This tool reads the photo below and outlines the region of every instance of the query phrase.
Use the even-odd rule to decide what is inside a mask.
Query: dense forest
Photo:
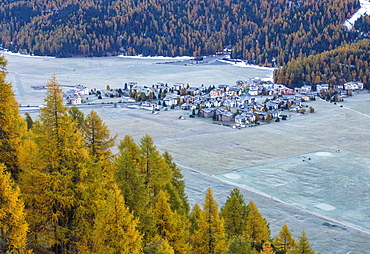
[[[48,0],[3,0],[0,9],[0,43],[2,47],[17,52],[61,57],[78,56],[99,56],[123,54],[134,55],[138,54],[171,56],[188,55],[192,56],[213,54],[227,47],[232,48],[232,57],[247,59],[250,63],[282,66],[290,60],[334,49],[338,46],[355,41],[361,34],[356,31],[347,31],[342,24],[348,18],[360,7],[359,0],[251,0],[247,1],[233,0],[175,0],[171,1],[137,0]]]
[[[370,40],[365,39],[355,43],[351,44],[329,51],[307,57],[300,58],[291,61],[280,69],[275,70],[274,81],[277,83],[282,84],[286,84],[291,87],[299,87],[303,85],[328,84],[332,85],[345,83],[351,81],[360,81],[364,83],[365,87],[369,88],[370,82]]]
[[[115,144],[117,137],[112,137],[108,128],[95,112],[91,111],[86,117],[77,107],[67,108],[63,105],[62,91],[55,76],[48,80],[44,106],[35,122],[27,113],[24,120],[20,115],[11,84],[6,82],[6,59],[0,56],[0,154],[0,253],[97,253],[114,254],[118,253],[133,254],[137,253],[162,254],[198,253],[203,254],[216,253],[221,254],[256,253],[314,253],[304,230],[296,241],[285,224],[281,230],[275,237],[271,236],[268,223],[251,200],[247,203],[238,189],[232,190],[224,206],[220,209],[210,189],[206,192],[202,206],[197,204],[191,209],[187,199],[183,175],[168,152],[160,153],[155,146],[151,137],[147,134],[137,143],[129,136],[125,136],[118,146],[119,150],[118,154],[113,154],[111,149]]]
[[[357,20],[356,21],[354,25],[354,29],[358,31],[359,32],[363,33],[363,34],[365,37],[369,37],[370,29],[370,16],[368,15],[363,15]]]

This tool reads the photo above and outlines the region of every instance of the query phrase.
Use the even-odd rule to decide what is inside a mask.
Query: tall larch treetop
[[[25,127],[24,121],[19,114],[18,104],[15,97],[11,84],[5,81],[7,73],[6,69],[7,61],[2,53],[0,56],[0,163],[4,163],[7,169],[11,174],[14,179],[18,178],[19,171],[19,167],[18,156],[21,137]]]
[[[196,234],[196,245],[193,253],[206,254],[206,253],[213,254],[221,254],[225,253],[228,249],[228,244],[226,240],[225,232],[224,227],[224,220],[219,216],[218,205],[213,196],[211,188],[210,187],[207,191],[203,204],[203,209],[200,215],[199,221],[198,223],[199,229]]]
[[[62,91],[54,75],[47,84],[47,92],[44,101],[46,106],[40,110],[39,120],[34,125],[32,129],[34,133],[33,139],[38,152],[37,159],[32,167],[24,170],[28,173],[22,178],[24,185],[30,188],[22,187],[22,191],[25,190],[24,197],[25,197],[27,209],[33,209],[30,227],[33,231],[37,230],[38,234],[35,239],[43,238],[48,240],[48,247],[52,248],[55,253],[70,253],[71,250],[76,249],[75,244],[79,240],[76,236],[76,212],[81,200],[81,188],[84,184],[84,179],[86,178],[88,155],[83,138],[82,133],[78,131],[77,126],[71,117],[67,115],[67,110],[63,103]],[[37,180],[37,185],[33,184]]]
[[[83,132],[88,150],[91,156],[95,156],[96,160],[100,158],[103,159],[112,159],[113,155],[110,149],[115,145],[115,141],[117,137],[117,134],[113,137],[110,136],[110,132],[107,126],[103,122],[96,112],[92,110],[88,115],[83,125]]]

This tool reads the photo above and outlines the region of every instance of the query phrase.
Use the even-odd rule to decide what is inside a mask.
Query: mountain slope
[[[0,44],[9,50],[42,55],[51,55],[60,57],[77,56],[99,56],[123,53],[131,55],[135,54],[176,56],[181,55],[201,55],[212,54],[228,46],[233,47],[233,57],[248,59],[250,63],[282,65],[291,59],[300,56],[306,56],[335,48],[345,42],[350,42],[357,38],[358,33],[346,31],[341,24],[360,7],[358,0],[277,0],[273,1],[261,0],[171,0],[49,0],[3,0],[0,10]]]
[[[286,84],[291,87],[299,87],[303,85],[311,85],[323,83],[328,83],[332,85],[345,83],[351,81],[360,81],[364,83],[365,87],[370,88],[370,40],[365,39],[355,43],[344,46],[331,51],[327,51],[319,54],[291,61],[282,68],[276,71],[274,77],[274,82],[282,84]]]

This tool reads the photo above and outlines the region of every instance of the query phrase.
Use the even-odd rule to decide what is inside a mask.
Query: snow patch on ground
[[[320,203],[314,206],[322,210],[327,211],[331,211],[337,209],[333,206],[325,203]]]
[[[332,155],[330,152],[316,152],[318,153],[314,153],[317,155],[323,157],[328,157]]]
[[[267,70],[274,70],[277,68],[272,67],[268,67],[256,65],[248,64],[243,61],[235,62],[226,60],[222,60],[220,59],[217,61],[224,63],[230,64],[234,66],[240,67],[244,67],[260,69]]]
[[[226,174],[223,176],[229,179],[237,179],[241,178],[241,176],[236,174],[235,174],[230,173]]]
[[[38,56],[27,54],[18,53],[14,53],[9,51],[2,51],[1,53],[8,55],[17,56],[27,57],[38,58],[54,58],[56,57],[46,56]]]
[[[356,20],[360,18],[362,16],[366,14],[370,14],[370,0],[360,0],[360,2],[361,8],[349,19],[344,22],[344,26],[346,26],[349,30],[353,29],[354,24]]]

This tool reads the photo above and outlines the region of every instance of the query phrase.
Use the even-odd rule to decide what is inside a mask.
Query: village
[[[180,109],[185,112],[179,115],[179,119],[201,117],[233,127],[247,127],[275,121],[286,120],[291,113],[301,114],[314,113],[314,107],[301,104],[318,98],[335,103],[343,101],[346,96],[352,96],[352,92],[364,90],[363,83],[354,81],[348,82],[342,85],[317,84],[315,89],[308,85],[293,89],[268,81],[256,78],[248,81],[237,80],[234,85],[226,85],[193,87],[188,84],[178,83],[171,85],[160,83],[155,84],[150,87],[140,86],[135,82],[125,83],[122,88],[114,89],[107,86],[106,90],[92,89],[79,84],[63,93],[67,104],[75,106],[81,104],[95,105],[100,104],[114,104],[114,107],[120,106],[135,109],[151,110],[153,114],[158,114],[161,110],[166,111],[173,109]]]

